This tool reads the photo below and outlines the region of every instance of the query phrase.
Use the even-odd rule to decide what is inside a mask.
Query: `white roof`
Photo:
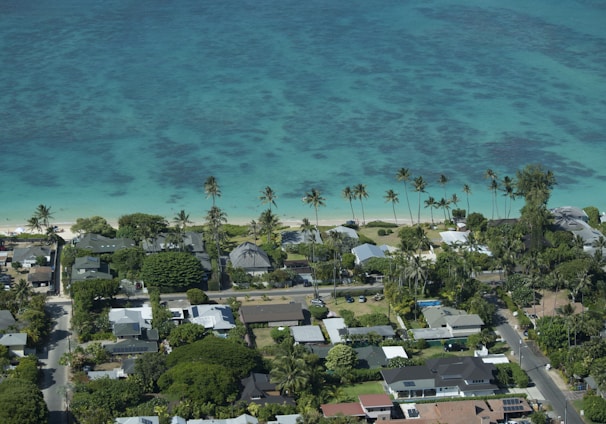
[[[345,234],[349,237],[354,239],[358,239],[359,238],[357,232],[353,229],[348,227],[342,226],[338,226],[328,231],[329,232],[334,231]]]
[[[383,346],[382,349],[385,355],[388,360],[393,358],[398,357],[408,358],[404,348],[401,346]]]
[[[297,420],[302,416],[299,414],[291,414],[289,415],[276,415],[276,421],[268,421],[268,424],[297,424]]]
[[[374,245],[366,243],[359,246],[355,247],[350,251],[355,255],[357,264],[360,264],[372,258],[385,258],[384,251],[380,248]]]
[[[159,417],[155,416],[142,416],[138,417],[119,417],[114,420],[118,424],[159,424]]]
[[[451,231],[444,231],[439,233],[442,238],[443,242],[450,245],[457,244],[462,245],[468,242],[468,236],[469,232]]]
[[[324,325],[326,329],[332,344],[341,343],[345,341],[344,335],[346,328],[345,322],[343,318],[328,318],[323,320]]]
[[[325,339],[320,327],[316,325],[307,325],[303,326],[296,326],[290,327],[290,331],[295,341],[301,343],[324,343]]]
[[[0,335],[0,344],[8,347],[13,346],[22,346],[26,345],[27,341],[27,333],[8,333]]]
[[[190,308],[190,322],[203,326],[206,328],[211,328],[215,330],[229,330],[235,328],[235,324],[232,311],[229,305],[203,304],[205,305],[195,305]]]

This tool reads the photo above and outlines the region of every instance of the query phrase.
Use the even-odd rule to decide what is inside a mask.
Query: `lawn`
[[[385,392],[381,381],[372,381],[368,382],[365,382],[353,385],[353,386],[342,386],[343,398],[348,400],[357,401],[359,395],[368,394],[384,394]]]
[[[270,334],[272,328],[254,328],[253,333],[255,337],[255,344],[257,349],[261,349],[267,346],[275,345],[274,341]]]

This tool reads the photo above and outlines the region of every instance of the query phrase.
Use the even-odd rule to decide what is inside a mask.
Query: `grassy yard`
[[[274,341],[270,334],[272,328],[256,328],[252,330],[255,337],[255,344],[258,350],[268,346],[276,345]]]
[[[342,397],[347,400],[358,401],[358,395],[365,394],[384,394],[385,392],[381,381],[371,381],[357,384],[350,386],[342,387],[343,393]],[[333,403],[337,401],[333,399]]]

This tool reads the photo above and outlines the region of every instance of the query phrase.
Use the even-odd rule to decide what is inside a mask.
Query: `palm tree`
[[[464,184],[462,191],[466,194],[467,206],[466,218],[467,217],[468,217],[470,212],[469,195],[473,193],[472,192],[470,187],[468,184]]]
[[[32,293],[32,290],[28,282],[24,279],[20,279],[13,288],[13,290],[15,293],[15,297],[21,306],[29,299]]]
[[[28,220],[27,226],[33,233],[34,231],[38,232],[42,232],[42,226],[39,218],[35,216],[30,217]]]
[[[384,197],[386,200],[386,202],[390,202],[392,205],[395,223],[397,226],[397,220],[395,208],[395,204],[399,203],[398,193],[397,193],[393,190],[391,189],[386,191],[386,193]]]
[[[277,356],[273,363],[273,366],[270,373],[272,382],[276,383],[276,388],[289,396],[295,396],[308,387],[309,377],[309,368],[303,356],[295,349],[284,349],[291,351],[284,352],[285,354]]]
[[[497,208],[497,217],[498,215],[498,206],[496,200],[496,193],[498,189],[498,186],[497,175],[492,169],[488,169],[485,173],[485,178],[492,180],[488,188],[492,191],[493,195],[492,206],[492,218],[490,219],[494,219],[494,215],[495,207]]]
[[[414,221],[412,212],[408,195],[407,182],[410,180],[411,176],[410,171],[406,168],[400,168],[397,173],[396,177],[398,181],[403,181],[404,183],[405,189],[405,193],[411,221],[411,225],[414,225]]]
[[[41,204],[37,206],[34,216],[38,218],[40,222],[45,228],[49,228],[49,222],[53,217],[52,213],[50,212],[51,208],[52,207]]]
[[[204,191],[207,197],[205,198],[212,197],[212,206],[215,207],[215,201],[217,197],[221,197],[221,191],[217,181],[214,176],[208,176],[204,183]]]
[[[503,185],[502,191],[504,192],[503,196],[505,197],[504,202],[504,210],[508,212],[506,212],[506,218],[509,218],[513,201],[516,197],[515,186],[514,180],[508,176],[505,176],[502,181],[502,187]],[[509,208],[507,208],[507,200],[509,197]]]
[[[249,224],[249,234],[252,234],[254,238],[255,243],[256,245],[257,237],[257,232],[258,224],[253,218]]]
[[[355,198],[356,198],[360,200],[363,217],[362,225],[365,225],[365,216],[363,203],[363,199],[364,199],[368,198],[368,194],[366,190],[366,185],[362,183],[358,184],[353,187],[353,191]]]
[[[178,229],[182,232],[184,231],[187,225],[192,223],[193,222],[189,220],[190,215],[187,213],[182,209],[173,219],[173,221]]]
[[[329,231],[329,237],[330,243],[333,249],[333,297],[336,304],[337,300],[336,292],[337,268],[338,260],[341,256],[341,247],[343,239],[343,234],[337,231]],[[338,268],[340,269],[340,263]]]
[[[318,214],[318,208],[321,206],[325,206],[325,198],[321,196],[321,192],[313,187],[310,192],[306,193],[305,197],[303,198],[303,202],[310,205],[314,207],[315,211],[316,219],[316,229],[319,225]]]
[[[446,185],[449,180],[444,174],[441,174],[438,180],[438,183],[443,187],[444,193],[444,198],[446,198],[447,197],[446,192]]]
[[[421,193],[424,193],[427,184],[425,180],[424,180],[422,176],[421,176],[414,178],[414,191],[418,193],[418,218],[417,225],[420,226],[420,220],[421,200]]]
[[[271,206],[273,205],[277,207],[275,200],[277,197],[276,193],[272,190],[270,186],[266,186],[264,190],[262,191],[261,192],[261,196],[258,198],[260,199],[262,204],[269,204],[269,209],[271,212]]]
[[[310,262],[313,263],[315,260],[315,239],[316,241],[315,233],[316,229],[310,222],[308,218],[303,218],[302,223],[300,228],[303,232],[304,236],[304,240],[307,235],[311,235],[311,251]],[[314,298],[318,298],[319,296],[317,282],[315,276],[315,268],[313,265],[311,266],[312,274],[312,281],[314,285]]]
[[[271,243],[271,235],[274,229],[280,225],[279,217],[272,213],[271,209],[268,209],[261,213],[259,218],[260,232],[267,232],[267,244]]]
[[[444,198],[441,198],[437,203],[437,207],[441,208],[443,209],[444,217],[444,224],[446,227],[447,219],[446,211],[448,207],[449,209],[448,200]]]
[[[342,197],[349,201],[351,210],[352,212],[352,218],[354,221],[356,220],[352,202],[355,197],[353,192],[350,186],[346,186],[342,191]]]
[[[221,228],[223,224],[227,222],[227,217],[226,213],[216,206],[212,206],[208,212],[206,218],[207,225],[210,227],[214,240],[216,244],[217,254],[217,261],[219,272],[219,284],[221,285],[222,274],[223,272],[221,260],[221,251],[220,247],[221,233]]]
[[[430,196],[424,201],[425,207],[426,208],[430,208],[430,212],[432,225],[432,228],[434,225],[433,208],[437,207],[436,206],[436,201],[434,197]]]

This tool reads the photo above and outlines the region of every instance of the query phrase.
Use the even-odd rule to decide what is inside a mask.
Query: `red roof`
[[[359,399],[360,403],[364,408],[383,407],[392,407],[393,403],[390,397],[386,394],[367,394],[363,395],[359,395]]]
[[[339,403],[335,404],[325,404],[321,405],[321,408],[325,417],[331,417],[339,415],[348,416],[359,416],[364,417],[366,415],[359,403]]]

